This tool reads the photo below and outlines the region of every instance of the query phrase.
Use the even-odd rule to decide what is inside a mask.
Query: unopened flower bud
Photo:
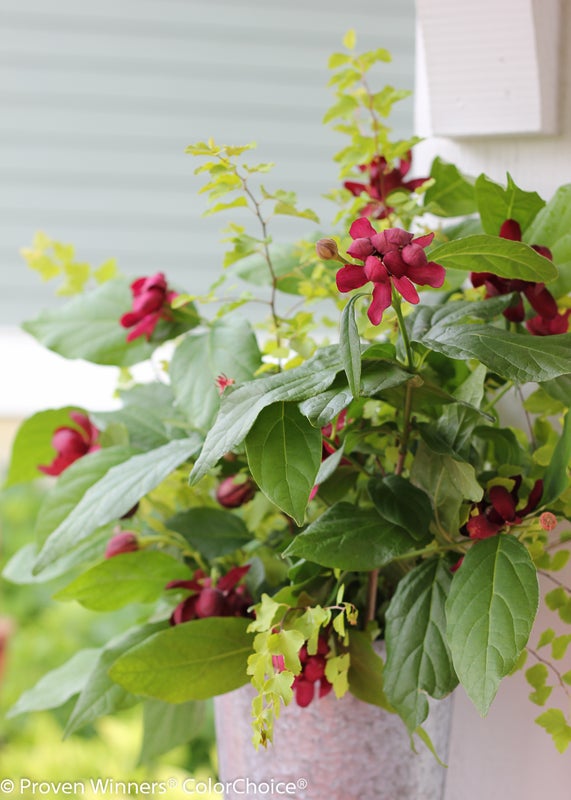
[[[241,506],[253,498],[255,491],[255,487],[249,479],[241,482],[236,476],[232,476],[225,479],[220,483],[216,492],[216,499],[224,508],[236,508]]]
[[[550,531],[554,530],[557,525],[557,518],[553,513],[549,512],[543,512],[539,518],[540,525],[544,531]]]
[[[123,531],[114,535],[108,542],[105,551],[105,558],[110,558],[125,553],[137,551],[139,547],[135,533],[131,531]]]
[[[338,247],[334,239],[330,238],[322,238],[316,244],[316,252],[320,259],[327,260],[337,260],[339,256]]]

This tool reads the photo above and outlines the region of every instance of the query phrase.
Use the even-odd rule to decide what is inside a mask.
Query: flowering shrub
[[[233,690],[251,681],[258,693],[252,709],[256,742],[272,740],[274,709],[293,700],[303,707],[330,690],[396,711],[412,734],[419,731],[428,713],[427,696],[443,698],[461,683],[480,712],[485,715],[502,680],[527,659],[532,701],[545,705],[555,683],[566,692],[571,675],[557,665],[571,639],[548,628],[536,645],[529,640],[539,601],[538,572],[556,582],[543,601],[564,623],[571,620],[571,591],[551,574],[568,560],[566,521],[571,518],[571,415],[570,256],[571,186],[561,187],[549,202],[509,180],[505,187],[482,175],[474,180],[437,158],[426,178],[408,179],[415,140],[391,142],[385,118],[403,94],[389,87],[373,94],[364,74],[388,57],[385,50],[356,55],[349,35],[346,52],[331,57],[337,99],[327,116],[351,141],[336,157],[341,172],[336,225],[293,245],[277,245],[270,236],[272,217],[284,214],[315,224],[315,213],[299,207],[294,193],[259,185],[271,165],[243,163],[250,147],[219,146],[211,140],[188,147],[206,181],[211,213],[252,211],[260,230],[230,223],[224,275],[205,298],[186,294],[159,273],[131,281],[115,274],[92,291],[24,326],[36,338],[61,355],[125,368],[148,358],[167,339],[173,348],[161,353],[160,380],[138,385],[122,372],[120,411],[72,416],[80,429],[66,427],[70,409],[44,411],[25,422],[16,440],[9,482],[33,480],[43,472],[58,476],[38,518],[38,551],[18,556],[21,570],[69,580],[57,596],[105,612],[133,603],[148,604],[148,622],[131,629],[103,651],[69,693],[80,693],[68,729],[88,723],[97,712],[96,694],[117,689],[118,707],[143,696],[180,704]],[[571,739],[570,722],[556,702],[537,718],[562,750]],[[266,302],[270,318],[258,334],[241,307],[256,299]],[[522,407],[521,419],[505,424],[501,410],[503,397]],[[379,636],[387,642],[384,668],[372,645]],[[37,267],[45,238],[26,256]],[[340,312],[339,327],[331,334],[331,310]],[[119,526],[129,514],[129,532]]]

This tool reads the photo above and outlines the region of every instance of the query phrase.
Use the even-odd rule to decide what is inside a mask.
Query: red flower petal
[[[372,294],[372,300],[368,310],[367,315],[372,324],[376,325],[380,324],[384,311],[391,305],[391,295],[392,295],[390,282],[384,283],[380,282],[375,284]]]
[[[407,266],[403,259],[399,250],[392,250],[385,253],[383,257],[383,261],[390,273],[394,276],[401,277],[407,273]]]
[[[372,281],[376,283],[385,282],[389,281],[389,276],[386,268],[382,261],[377,256],[370,256],[365,260],[364,272],[368,281]]]
[[[364,218],[359,218],[353,222],[349,230],[350,236],[354,239],[371,237],[376,234],[376,231],[368,220]]]
[[[413,304],[417,304],[420,298],[416,289],[409,279],[405,276],[401,277],[402,278],[393,277],[392,281],[398,291],[404,299]]]
[[[516,506],[516,502],[513,496],[504,486],[496,485],[491,488],[489,492],[490,500],[495,511],[507,522],[513,521],[515,517]]]
[[[429,262],[425,265],[420,267],[409,267],[407,270],[407,276],[410,280],[419,285],[428,285],[434,288],[438,288],[443,285],[445,278],[445,268],[435,262]]]
[[[520,516],[524,516],[532,512],[540,503],[543,492],[543,480],[537,479],[530,493],[526,506],[519,512]]]
[[[347,250],[347,253],[352,257],[363,261],[374,252],[374,248],[370,238],[360,238],[353,241],[353,242]]]
[[[501,530],[502,525],[493,523],[488,520],[485,514],[480,514],[469,519],[466,526],[471,539],[485,539],[495,535]]]
[[[408,267],[417,268],[423,268],[428,262],[423,247],[413,242],[412,243],[402,248],[402,259]]]
[[[367,186],[363,183],[347,181],[343,183],[344,188],[348,190],[355,196],[359,196],[367,190]]]
[[[524,289],[524,293],[534,310],[541,316],[548,319],[556,318],[558,312],[557,303],[549,291],[545,287],[543,283],[533,283]]]
[[[421,236],[417,237],[412,240],[411,244],[415,244],[421,246],[419,247],[425,248],[431,244],[435,235],[432,231],[431,233]]]
[[[499,236],[506,239],[517,241],[521,241],[521,228],[518,222],[512,219],[507,219],[502,225],[500,229]]]
[[[337,287],[340,292],[347,292],[363,286],[369,281],[364,271],[364,268],[358,265],[348,264],[337,271],[336,278],[336,283]]]
[[[220,578],[217,584],[216,588],[225,592],[233,589],[246,574],[249,570],[251,565],[247,563],[247,565],[230,569],[228,573]]]

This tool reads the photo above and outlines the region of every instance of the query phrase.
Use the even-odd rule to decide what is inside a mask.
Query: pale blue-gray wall
[[[163,270],[178,287],[189,291],[204,290],[220,269],[222,218],[203,219],[204,201],[196,193],[201,183],[192,173],[198,163],[183,152],[188,143],[211,136],[221,142],[238,143],[258,141],[257,159],[277,162],[267,181],[268,187],[297,189],[302,205],[316,208],[326,228],[336,209],[320,195],[337,185],[337,175],[330,156],[343,145],[342,137],[321,125],[321,119],[331,100],[326,62],[348,28],[356,28],[360,50],[383,46],[393,52],[393,62],[384,68],[383,81],[405,89],[414,86],[414,0],[239,0],[0,0],[0,324],[17,323],[55,302],[51,285],[43,286],[18,255],[19,248],[31,241],[34,231],[42,229],[54,238],[75,244],[79,258],[95,264],[115,255],[123,272],[141,274]],[[393,122],[398,135],[409,135],[412,128],[412,101],[399,104]],[[280,226],[284,236],[304,235],[310,223],[291,221]]]

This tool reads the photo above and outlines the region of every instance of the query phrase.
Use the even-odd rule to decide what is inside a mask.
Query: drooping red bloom
[[[367,176],[368,182],[347,181],[342,185],[355,196],[367,195],[370,201],[359,211],[359,215],[375,219],[386,218],[394,209],[387,205],[387,199],[391,192],[398,190],[410,192],[420,187],[428,178],[423,178],[403,180],[410,170],[412,159],[410,150],[404,158],[399,160],[396,167],[390,168],[384,156],[377,156],[368,164],[359,165],[359,170]]]
[[[137,279],[131,285],[133,300],[132,310],[121,317],[120,323],[123,327],[132,329],[127,336],[128,342],[144,335],[148,341],[155,329],[160,319],[171,319],[170,304],[177,295],[177,293],[168,289],[164,273],[157,273],[150,277]]]
[[[520,524],[525,516],[529,515],[539,505],[543,491],[543,481],[539,479],[535,483],[531,491],[526,505],[522,509],[517,508],[519,500],[519,491],[523,478],[519,475],[511,478],[514,482],[514,486],[510,493],[506,487],[500,485],[492,486],[489,492],[489,501],[478,504],[477,508],[479,513],[469,519],[466,525],[467,531],[471,539],[485,539],[495,535],[505,528]]]
[[[551,318],[546,318],[538,315],[526,321],[526,326],[529,332],[535,335],[543,336],[561,334],[567,333],[569,326],[569,318],[571,314],[571,309],[569,309]]]
[[[428,262],[424,249],[433,241],[434,233],[414,238],[411,233],[399,228],[386,229],[378,234],[367,219],[361,218],[352,223],[349,233],[354,241],[346,252],[354,258],[363,261],[365,265],[347,264],[338,271],[336,276],[337,288],[342,292],[347,292],[361,287],[371,281],[374,285],[371,303],[367,313],[372,324],[377,325],[381,322],[384,311],[391,305],[393,285],[405,300],[414,304],[419,303],[419,296],[414,284],[441,287],[445,277],[445,268],[434,262]]]
[[[216,490],[216,498],[219,504],[226,508],[236,508],[242,506],[254,497],[256,490],[256,486],[250,479],[240,480],[235,476],[231,476],[221,481]]]
[[[69,416],[80,428],[60,427],[54,433],[51,443],[57,454],[50,465],[39,465],[38,470],[50,476],[58,476],[73,463],[84,455],[100,449],[100,445],[95,442],[100,432],[90,421],[86,415],[79,412],[72,411]]]
[[[136,552],[139,548],[138,541],[136,535],[133,531],[122,531],[115,534],[108,542],[105,549],[105,558],[110,558],[125,553]]]
[[[471,280],[474,287],[485,286],[487,298],[508,294],[514,292],[520,293],[519,302],[503,311],[503,315],[509,320],[515,322],[522,322],[525,318],[525,309],[521,295],[523,294],[542,320],[542,322],[555,318],[558,313],[557,303],[551,294],[546,288],[544,283],[515,279],[503,278],[488,272],[471,273]],[[522,241],[521,228],[518,222],[512,219],[508,219],[501,225],[499,237],[515,241]],[[549,249],[540,245],[532,245],[533,250],[552,261],[552,255]]]
[[[242,584],[238,585],[251,566],[246,565],[241,567],[234,567],[213,586],[212,579],[201,570],[196,570],[191,580],[175,580],[166,585],[166,589],[184,589],[191,592],[190,596],[177,605],[172,614],[170,620],[172,626],[196,619],[214,616],[250,616],[247,609],[252,605],[253,601],[246,586]]]
[[[332,685],[325,676],[326,657],[330,649],[325,637],[320,636],[318,640],[317,651],[314,655],[309,655],[305,644],[299,651],[299,656],[301,664],[301,672],[295,676],[292,686],[295,696],[296,703],[301,707],[307,707],[315,697],[317,684],[319,687],[318,697],[326,696],[332,689]],[[272,655],[272,663],[277,672],[285,671],[285,661],[283,655]]]

